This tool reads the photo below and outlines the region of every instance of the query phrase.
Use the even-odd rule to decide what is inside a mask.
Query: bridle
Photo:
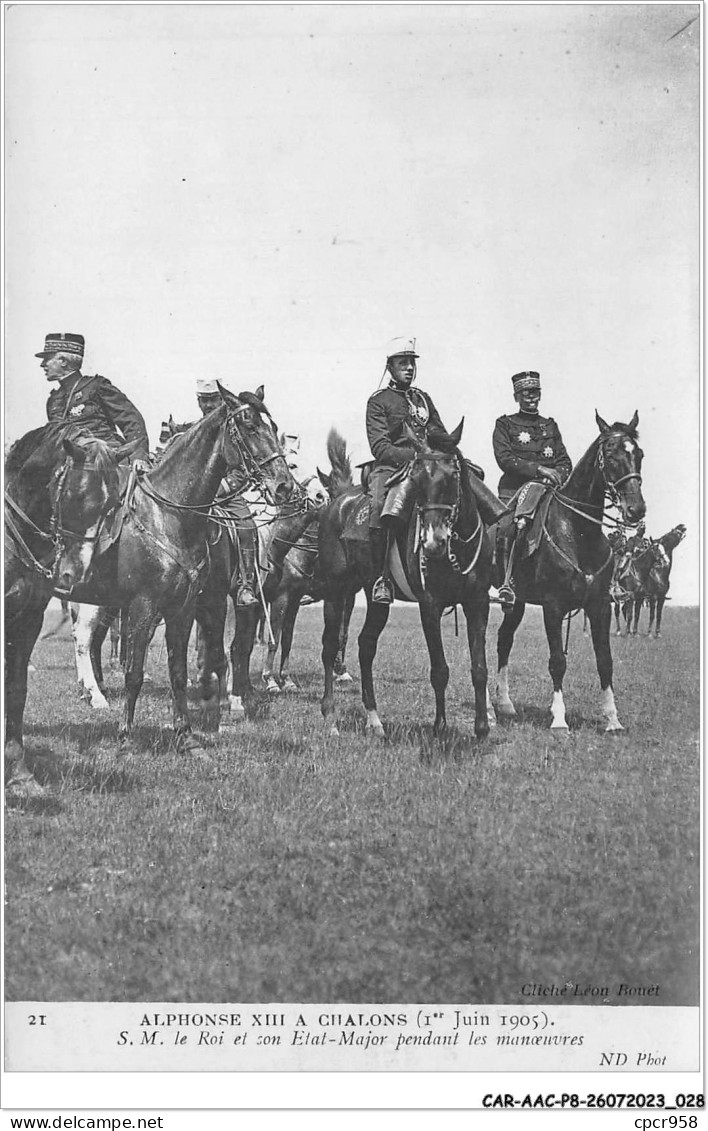
[[[118,499],[106,510],[102,510],[94,535],[72,530],[62,523],[62,496],[66,480],[74,461],[72,455],[67,455],[63,465],[55,470],[52,477],[57,481],[56,498],[52,510],[48,532],[39,528],[5,490],[5,519],[8,529],[25,564],[35,570],[48,580],[52,579],[57,565],[66,548],[66,544],[71,541],[93,546],[92,559],[95,555],[102,528],[120,504]],[[51,544],[54,548],[50,565],[44,565],[32,552],[15,521],[15,516],[23,522],[34,535]],[[85,462],[82,469],[104,476],[105,465]]]
[[[455,525],[459,516],[461,496],[459,457],[443,453],[430,455],[426,453],[417,457],[422,460],[436,462],[446,460],[454,462],[453,474],[455,489],[455,503],[417,503],[417,510],[420,526],[424,524],[426,514],[431,511],[448,512],[445,521],[448,559],[454,571],[463,575],[469,574],[478,560],[483,541],[483,528],[481,518],[478,513],[476,527],[469,536],[464,538],[456,532]],[[470,563],[463,570],[451,546],[452,539],[467,546],[476,537],[478,538],[477,547]],[[421,572],[425,572],[425,558],[421,551]]]
[[[631,472],[614,480],[609,480],[605,464],[606,455],[605,446],[611,438],[625,437],[631,439],[633,443],[637,443],[627,433],[614,431],[601,438],[598,448],[597,464],[602,474],[606,491],[612,503],[618,506],[620,502],[618,488],[621,484],[634,479],[641,485],[643,476],[638,472]]]

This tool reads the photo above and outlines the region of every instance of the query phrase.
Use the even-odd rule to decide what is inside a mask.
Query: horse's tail
[[[332,427],[327,438],[327,452],[332,469],[331,482],[329,488],[332,500],[349,488],[353,486],[353,478],[350,458],[347,453],[346,440]]]

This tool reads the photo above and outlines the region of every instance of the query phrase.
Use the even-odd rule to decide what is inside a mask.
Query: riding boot
[[[245,546],[239,538],[238,543],[238,560],[239,578],[235,593],[235,606],[240,607],[249,607],[258,604],[258,599],[255,593],[255,549],[250,538]]]
[[[392,604],[394,599],[394,590],[392,581],[390,577],[389,556],[393,534],[389,528],[370,528],[370,540],[373,570],[376,578],[372,588],[372,599],[373,603]]]
[[[513,570],[514,560],[519,551],[519,547],[526,527],[526,520],[522,518],[516,524],[509,537],[504,539],[503,546],[503,557],[505,561],[504,579],[498,591],[499,600],[503,609],[512,609],[516,601],[516,596],[513,577]]]

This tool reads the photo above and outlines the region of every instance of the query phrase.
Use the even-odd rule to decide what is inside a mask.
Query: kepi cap
[[[541,386],[539,373],[535,371],[524,371],[513,375],[512,380],[514,393],[530,389],[536,389],[540,390]]]
[[[42,357],[59,352],[79,355],[83,357],[84,351],[85,340],[82,335],[69,333],[51,333],[46,335],[44,349],[34,355],[37,357]]]
[[[416,351],[416,338],[397,337],[388,342],[386,356],[388,361],[393,357],[407,355],[418,359],[419,355]]]
[[[203,396],[220,395],[216,381],[213,379],[197,379],[196,386],[197,396]]]

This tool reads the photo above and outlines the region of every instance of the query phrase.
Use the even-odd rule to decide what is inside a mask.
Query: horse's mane
[[[332,476],[329,489],[332,500],[353,485],[351,462],[347,453],[346,442],[336,429],[332,428],[328,435],[326,444],[328,457],[332,468]]]
[[[83,446],[87,447],[91,444],[107,448],[103,441],[91,436],[76,422],[53,421],[28,432],[12,444],[5,457],[5,473],[7,477],[16,475],[30,458],[38,452],[43,445],[49,447],[65,436],[79,442],[83,441]]]

